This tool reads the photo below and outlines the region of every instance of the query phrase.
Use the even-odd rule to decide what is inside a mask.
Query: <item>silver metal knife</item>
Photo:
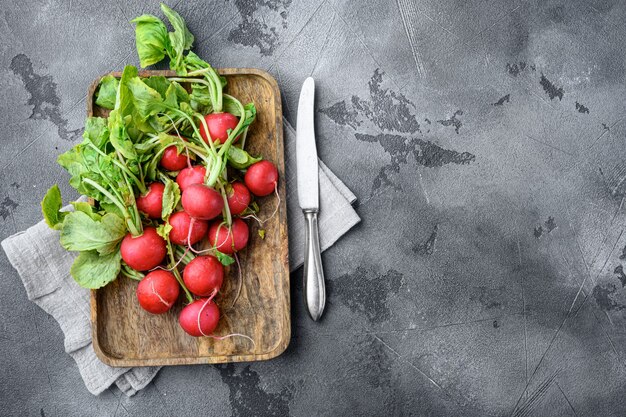
[[[319,194],[318,162],[315,138],[314,117],[315,81],[310,77],[305,80],[300,94],[297,118],[297,137],[296,141],[297,173],[297,181],[299,205],[303,211],[306,225],[305,234],[305,251],[303,277],[304,300],[311,318],[316,321],[321,317],[325,306],[325,285],[321,257],[318,226]]]

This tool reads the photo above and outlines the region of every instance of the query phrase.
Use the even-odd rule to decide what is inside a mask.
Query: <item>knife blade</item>
[[[314,115],[315,81],[310,77],[304,81],[299,100],[296,131],[297,135],[296,143],[297,183],[299,204],[303,211],[305,219],[305,256],[303,269],[304,291],[304,301],[310,316],[316,322],[321,316],[325,306],[325,287],[319,240],[319,234],[317,218],[319,209],[319,191],[318,162],[315,138]]]
[[[314,79],[310,77],[305,80],[302,87],[297,115],[297,137],[296,141],[297,171],[297,181],[299,205],[303,210],[308,209],[319,210],[319,202],[318,163],[315,136],[314,119],[314,108],[315,86]]]

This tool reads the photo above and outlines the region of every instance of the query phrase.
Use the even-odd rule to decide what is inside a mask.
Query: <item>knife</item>
[[[308,311],[312,319],[316,321],[321,317],[325,306],[325,285],[321,257],[318,226],[319,194],[318,162],[315,138],[314,121],[314,103],[315,83],[313,78],[309,77],[305,80],[301,90],[297,116],[297,134],[296,145],[298,201],[305,217],[305,251],[303,276],[304,300]]]

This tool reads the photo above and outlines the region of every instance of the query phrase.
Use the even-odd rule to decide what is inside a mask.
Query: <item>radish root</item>
[[[154,282],[153,279],[150,283],[152,292],[157,296],[161,303],[162,302],[166,307],[170,308],[173,303],[170,303],[166,302],[156,290],[154,286]]]
[[[191,218],[190,225],[188,232],[187,239],[187,250],[188,250],[195,254],[200,254],[213,250],[212,248],[205,250],[198,250],[194,249],[190,243],[190,240],[195,220],[194,218]]]
[[[229,235],[231,236],[232,244],[234,246],[234,236],[231,229],[226,236],[224,241],[220,242],[217,242],[219,235],[220,228],[224,226],[225,224],[223,221],[219,226],[216,232],[215,236],[216,244],[210,248],[202,250],[198,250],[193,248],[189,243],[189,237],[191,233],[191,225],[190,230],[188,237],[187,246],[193,253],[198,255],[209,252],[213,252],[217,250],[217,247],[222,245],[222,244],[227,242]],[[193,223],[193,217],[192,220]]]
[[[277,189],[277,182],[275,185],[274,194],[276,195],[277,199],[277,203],[274,210],[271,215],[267,218],[263,220],[262,220],[257,216],[254,214],[250,214],[240,218],[245,219],[251,218],[257,221],[261,226],[265,223],[273,218],[277,213],[281,203],[281,199]]]
[[[185,151],[187,158],[187,167],[190,169],[192,169],[191,158],[190,160],[189,150],[187,146],[184,146]]]
[[[263,225],[264,221],[259,218],[259,217],[254,214],[249,214],[240,218],[243,219],[248,219],[252,218],[253,219],[261,226]]]
[[[188,252],[188,248],[186,248],[184,252],[181,256],[179,260],[170,268],[166,268],[159,265],[151,270],[150,271],[150,272],[156,270],[162,270],[170,272],[177,268],[183,260],[185,256],[186,256]]]
[[[256,349],[256,345],[253,339],[249,336],[238,333],[233,333],[222,336],[208,335],[207,336],[216,340],[223,340],[232,337],[239,336],[237,337],[242,337],[247,339],[252,343],[253,347],[253,349]]]
[[[211,295],[205,302],[201,308],[198,313],[197,321],[198,329],[203,336],[210,336],[203,332],[201,325],[201,316],[202,312],[205,308],[212,300],[216,295],[218,291],[219,290],[215,289]]]
[[[195,221],[195,218],[192,217],[190,221],[189,226],[187,238],[187,247],[191,250],[192,250],[190,242],[192,232]]]
[[[202,312],[205,308],[212,300],[218,293],[218,289],[215,289],[209,298],[205,302],[199,311],[197,321],[198,329],[203,336],[212,338],[216,340],[223,340],[228,338],[237,336],[245,338],[253,344],[253,348],[256,349],[256,345],[253,339],[249,336],[237,333],[233,333],[222,336],[217,336],[209,334],[204,333],[201,327],[201,316]]]
[[[281,203],[281,199],[277,189],[278,183],[278,182],[275,183],[274,192],[277,198],[277,203],[274,210],[270,216],[266,219],[263,221],[265,222],[274,217],[277,213]]]

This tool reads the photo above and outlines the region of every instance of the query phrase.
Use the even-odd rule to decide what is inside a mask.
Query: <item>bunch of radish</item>
[[[150,313],[161,314],[170,310],[178,299],[182,289],[188,302],[179,315],[179,324],[191,336],[211,336],[219,320],[219,309],[214,301],[224,281],[225,274],[223,262],[230,263],[229,255],[237,256],[237,252],[245,248],[249,239],[249,227],[241,215],[247,212],[254,213],[249,207],[253,196],[261,197],[276,193],[278,174],[276,166],[270,161],[262,160],[250,165],[245,172],[239,172],[240,177],[227,183],[223,193],[205,183],[206,167],[194,163],[184,150],[179,153],[175,147],[168,147],[162,155],[159,164],[176,182],[181,191],[180,206],[166,220],[162,218],[164,185],[161,181],[150,183],[146,193],[136,197],[137,208],[155,225],[143,228],[143,235],[134,236],[130,233],[123,239],[120,248],[122,260],[135,271],[147,272],[137,287],[137,298],[141,307]],[[201,126],[200,131],[203,140],[218,140],[212,138],[228,138],[228,133],[238,122],[238,118],[228,112],[206,114],[209,136]],[[178,260],[174,257],[167,266],[163,264],[168,251],[179,254],[183,251]],[[203,250],[193,248],[196,244],[207,238],[211,248]],[[167,225],[169,232],[166,240],[157,233],[157,228]],[[192,141],[181,137],[183,143]],[[179,270],[182,265],[182,278]]]
[[[246,248],[251,234],[246,219],[258,220],[258,198],[278,194],[278,170],[272,162],[249,154],[245,149],[248,130],[257,115],[254,103],[243,104],[223,91],[227,82],[207,63],[190,51],[194,39],[179,15],[165,5],[160,6],[175,31],[168,33],[164,23],[156,16],[144,15],[135,19],[137,49],[142,67],[154,64],[167,56],[177,76],[169,77],[155,76],[141,78],[136,67],[126,66],[120,78],[110,75],[103,77],[96,92],[96,104],[111,111],[107,118],[89,117],[85,124],[84,141],[58,157],[60,163],[71,175],[70,185],[96,202],[92,205],[80,202],[73,203],[74,211],[61,211],[61,196],[58,186],[51,187],[41,203],[46,223],[60,231],[60,243],[68,250],[80,252],[70,271],[77,282],[87,288],[101,288],[121,275],[138,281],[136,292],[139,305],[151,314],[166,314],[183,296],[185,304],[179,315],[179,324],[188,335],[222,338],[235,335],[217,336],[213,333],[219,321],[220,311],[215,301],[226,278],[224,267],[236,263],[239,268],[238,289],[232,303],[236,301],[242,283],[238,252]]]

